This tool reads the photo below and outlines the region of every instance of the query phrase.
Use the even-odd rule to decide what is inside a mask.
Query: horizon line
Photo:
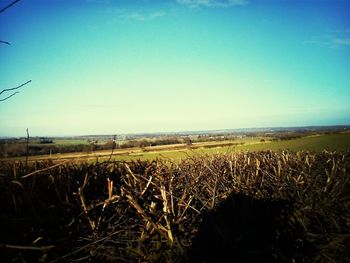
[[[46,137],[58,138],[65,137],[84,137],[103,136],[126,135],[153,135],[158,134],[163,135],[180,134],[184,134],[193,133],[191,134],[200,133],[209,133],[230,132],[246,130],[257,130],[280,129],[290,129],[325,128],[335,128],[337,127],[350,128],[350,124],[336,124],[334,125],[315,125],[293,126],[269,126],[253,127],[231,128],[216,129],[202,130],[188,130],[170,131],[166,131],[160,132],[162,131],[152,132],[135,132],[117,133],[95,134],[90,134],[68,135],[41,135],[29,136],[29,138]],[[26,138],[26,136],[16,136],[0,135],[0,139],[17,138]]]

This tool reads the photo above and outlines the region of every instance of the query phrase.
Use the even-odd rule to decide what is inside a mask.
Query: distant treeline
[[[132,148],[137,147],[139,148],[156,146],[163,145],[180,144],[185,143],[185,140],[181,138],[174,137],[170,137],[168,138],[164,138],[153,140],[142,139],[140,140],[131,140],[119,145],[119,148],[123,149],[126,148]]]
[[[41,155],[45,155],[50,154],[76,152],[91,151],[93,146],[84,144],[70,145],[57,145],[51,144],[49,145],[29,145],[28,150],[28,156]],[[22,143],[4,143],[0,145],[0,157],[18,157],[27,155],[27,149],[26,144]]]
[[[123,142],[113,141],[111,140],[104,143],[99,143],[98,140],[92,141],[88,139],[88,143],[71,144],[39,143],[32,141],[29,142],[28,152],[28,156],[64,153],[83,152],[90,153],[96,151],[116,149],[137,148],[143,148],[146,150],[150,147],[162,145],[183,144],[190,145],[195,142],[226,141],[234,141],[238,138],[251,137],[257,137],[262,138],[261,141],[265,141],[265,139],[273,141],[290,140],[301,138],[310,135],[314,135],[317,133],[311,132],[302,132],[276,132],[269,133],[263,132],[249,133],[242,135],[218,134],[215,135],[207,134],[192,136],[171,136],[156,138],[144,138],[128,140]],[[12,139],[8,140],[0,140],[0,158],[9,157],[18,157],[27,155],[27,148],[25,139]],[[332,134],[339,133],[339,131],[324,131],[317,134]]]
[[[90,153],[95,151],[116,149],[136,148],[153,147],[151,146],[165,145],[186,143],[186,140],[184,139],[174,137],[172,138],[165,138],[153,140],[148,140],[144,139],[138,140],[132,140],[119,144],[113,141],[109,141],[103,144],[92,143],[88,144],[69,144],[65,145],[47,144],[29,144],[28,151],[28,156],[54,154],[61,153],[84,152]],[[18,157],[27,155],[27,147],[25,142],[9,141],[0,143],[0,157]]]

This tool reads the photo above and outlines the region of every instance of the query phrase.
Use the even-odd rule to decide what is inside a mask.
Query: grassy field
[[[9,158],[0,163],[0,196],[3,215],[0,219],[0,258],[0,262],[36,262],[47,257],[43,262],[65,262],[86,260],[104,262],[180,262],[187,257],[189,262],[202,256],[204,251],[209,251],[217,258],[224,253],[232,253],[229,247],[218,250],[204,248],[222,241],[222,233],[230,233],[226,228],[232,228],[247,239],[239,242],[248,247],[234,252],[248,257],[252,246],[268,251],[265,262],[271,262],[269,248],[274,247],[274,257],[280,257],[279,262],[349,262],[350,254],[347,246],[349,238],[349,189],[350,132],[344,133],[307,136],[298,139],[273,141],[260,137],[248,137],[238,140],[194,143],[190,145],[180,144],[124,149],[106,150],[89,153],[80,152],[29,157],[28,164],[24,158]],[[215,227],[224,226],[219,235],[209,236],[199,222],[209,214],[215,219]],[[230,206],[224,211],[221,204],[227,199]],[[255,235],[251,235],[252,225],[256,226]],[[273,213],[282,214],[277,220]],[[147,161],[125,163],[121,161]],[[251,219],[258,220],[246,224]]]
[[[170,150],[172,149],[150,152],[140,152],[123,155],[115,155],[113,160],[127,161],[139,159],[142,160],[153,160],[157,158],[167,158],[175,160],[179,160],[187,157],[190,155],[220,153],[224,153],[248,151],[261,151],[268,150],[279,151],[284,150],[295,151],[299,151],[322,152],[322,150],[343,152],[350,149],[350,133],[341,133],[339,134],[334,134],[314,136],[310,136],[291,140],[281,141],[271,141],[261,142],[258,140],[245,141],[245,143],[241,145],[231,146],[220,146],[212,148],[207,148],[203,147],[194,149]],[[102,159],[106,159],[103,156]]]
[[[324,150],[333,151],[345,151],[350,148],[350,133],[342,133],[338,134],[334,134],[313,136],[309,136],[301,138],[291,140],[266,142],[262,143],[239,145],[233,149],[225,148],[220,149],[220,151],[234,150],[235,151],[249,151],[272,150],[282,150],[301,151],[305,151],[320,152]]]
[[[260,137],[249,137],[232,141],[195,143],[189,146],[182,144],[155,146],[148,148],[139,148],[117,149],[114,151],[111,160],[123,161],[140,160],[153,160],[157,158],[169,159],[179,161],[189,156],[204,154],[227,153],[247,151],[263,151],[268,150],[279,151],[283,150],[296,151],[322,152],[323,150],[343,152],[350,149],[350,132],[343,133],[308,136],[296,139],[276,141],[268,141],[267,137],[263,143]],[[74,160],[78,162],[84,161],[91,162],[108,160],[111,152],[110,150],[103,150],[90,153],[73,153],[61,154],[45,155],[29,157],[29,160],[43,160],[49,158],[53,160]],[[78,143],[78,140],[68,140],[66,141],[58,141],[55,143]],[[24,160],[25,156],[20,158],[13,158],[7,160]]]

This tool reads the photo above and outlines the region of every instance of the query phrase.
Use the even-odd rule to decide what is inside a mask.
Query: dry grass
[[[178,262],[186,260],[203,218],[215,212],[221,201],[231,198],[238,201],[237,195],[244,196],[248,199],[279,203],[281,213],[277,214],[276,225],[272,228],[274,235],[271,241],[274,260],[290,262],[346,262],[350,260],[350,185],[349,181],[350,153],[340,154],[329,152],[314,154],[303,152],[292,153],[286,152],[270,152],[238,153],[222,155],[205,155],[188,158],[178,163],[161,160],[149,162],[104,162],[75,164],[67,162],[59,165],[48,162],[37,162],[27,168],[23,163],[1,164],[0,173],[0,243],[1,256],[5,260],[17,260],[51,262],[84,262],[90,260],[95,262]],[[250,215],[242,206],[234,212]],[[229,226],[237,229],[241,226]],[[267,204],[265,210],[271,208]]]

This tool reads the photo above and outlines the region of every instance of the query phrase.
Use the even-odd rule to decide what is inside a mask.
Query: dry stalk
[[[117,234],[119,234],[120,231],[116,231],[104,237],[93,241],[84,246],[77,249],[72,252],[61,257],[50,262],[50,263],[59,262],[63,259],[78,253],[88,248],[93,245],[101,242],[104,241]],[[91,256],[89,253],[89,257]]]
[[[43,169],[34,171],[34,172],[27,174],[21,177],[22,179],[27,178],[33,175],[40,173],[45,172],[59,166],[61,166],[67,163],[69,161],[67,160],[63,162],[58,164],[52,165],[54,166],[47,167]]]
[[[132,198],[133,197],[128,194],[126,194],[126,196],[129,202],[137,211],[146,223],[150,224],[150,225],[162,235],[164,236],[164,233],[163,235],[162,231],[167,232],[167,229],[162,226],[162,225],[154,223],[152,219],[148,216],[141,206],[139,205],[137,201]],[[166,238],[168,237],[166,236],[165,236]],[[163,230],[161,231],[158,230]]]
[[[89,217],[85,199],[84,196],[83,191],[87,183],[88,179],[88,174],[86,174],[84,180],[82,187],[80,187],[78,188],[78,192],[80,200],[84,213],[88,219],[90,226],[92,230],[92,232],[95,228],[95,222]]]
[[[55,248],[55,245],[42,246],[38,247],[34,246],[26,246],[16,245],[0,244],[0,248],[7,249],[15,250],[19,250],[26,251],[24,250],[35,251],[47,251],[52,249]]]
[[[154,175],[151,175],[148,180],[146,185],[142,192],[141,191],[140,197],[142,197],[147,190],[152,180],[153,176]]]
[[[215,176],[215,180],[213,190],[212,199],[211,208],[214,208],[216,199],[216,194],[217,186],[218,178],[216,174]]]
[[[166,226],[167,230],[168,239],[170,242],[172,244],[174,240],[173,235],[171,229],[171,225],[170,221],[168,217],[168,214],[170,214],[169,207],[168,209],[168,204],[167,200],[166,193],[164,185],[161,185],[161,186],[160,190],[163,201],[163,206],[164,218],[166,222]]]
[[[179,219],[182,219],[187,210],[190,206],[191,203],[193,199],[193,196],[190,196],[190,198],[186,204],[184,210],[183,210],[181,215],[180,215]],[[199,214],[200,212],[199,211],[195,209],[195,211]]]
[[[126,175],[129,181],[129,186],[131,186],[130,177],[128,175],[130,174],[132,177],[134,182],[133,185],[136,186],[137,179],[127,163],[124,163],[124,165],[126,168],[128,172]]]
[[[108,197],[107,199],[103,201],[103,205],[101,213],[97,222],[96,228],[98,228],[100,224],[102,217],[107,206],[113,202],[120,199],[121,198],[117,195],[113,195],[113,181],[108,178],[107,179]],[[90,207],[89,211],[91,209]],[[96,207],[95,205],[94,208]]]
[[[49,258],[57,255],[57,261],[82,261],[103,262],[107,261],[136,262],[178,262],[185,253],[181,246],[190,246],[201,221],[201,213],[213,207],[232,193],[243,194],[250,197],[270,201],[282,199],[294,203],[290,218],[283,218],[283,227],[291,236],[320,249],[320,261],[330,258],[342,261],[342,257],[347,260],[348,239],[337,237],[338,233],[349,234],[349,165],[350,155],[341,156],[335,153],[324,153],[317,155],[303,152],[294,154],[265,152],[237,154],[192,157],[177,164],[170,165],[161,160],[151,162],[112,163],[114,169],[110,169],[108,165],[71,164],[64,166],[63,163],[39,170],[43,167],[40,163],[34,164],[30,169],[40,169],[30,174],[24,164],[17,163],[7,169],[0,167],[1,173],[10,177],[0,177],[1,190],[10,189],[9,193],[2,194],[1,198],[7,198],[2,210],[4,212],[10,203],[13,214],[8,215],[8,220],[23,218],[26,225],[26,233],[32,232],[35,236],[46,237],[46,233],[37,234],[43,224],[60,221],[47,218],[37,209],[37,202],[44,208],[44,215],[49,211],[60,213],[69,202],[70,211],[55,231],[71,231],[78,236],[73,242],[74,247],[68,249],[59,247],[59,242],[55,243],[57,250],[43,251],[37,250],[39,242],[22,243],[27,249],[23,255],[40,255],[47,254]],[[298,250],[294,255],[291,251],[289,261],[302,262],[303,252]],[[13,248],[5,247],[0,245],[0,249],[6,249],[14,255],[22,252],[20,246]],[[43,221],[34,230],[32,223],[37,219]],[[245,206],[234,211],[235,214],[245,213]],[[315,257],[306,255],[306,262],[315,262]],[[80,212],[85,219],[79,222],[76,217]],[[53,200],[44,200],[42,193],[47,196]],[[66,200],[57,198],[54,191]],[[50,184],[55,178],[55,189]],[[29,176],[39,173],[46,176]],[[291,239],[290,243],[292,248],[295,241]],[[15,174],[19,180],[12,180]],[[27,176],[34,180],[26,180]],[[340,251],[339,258],[335,255]]]

